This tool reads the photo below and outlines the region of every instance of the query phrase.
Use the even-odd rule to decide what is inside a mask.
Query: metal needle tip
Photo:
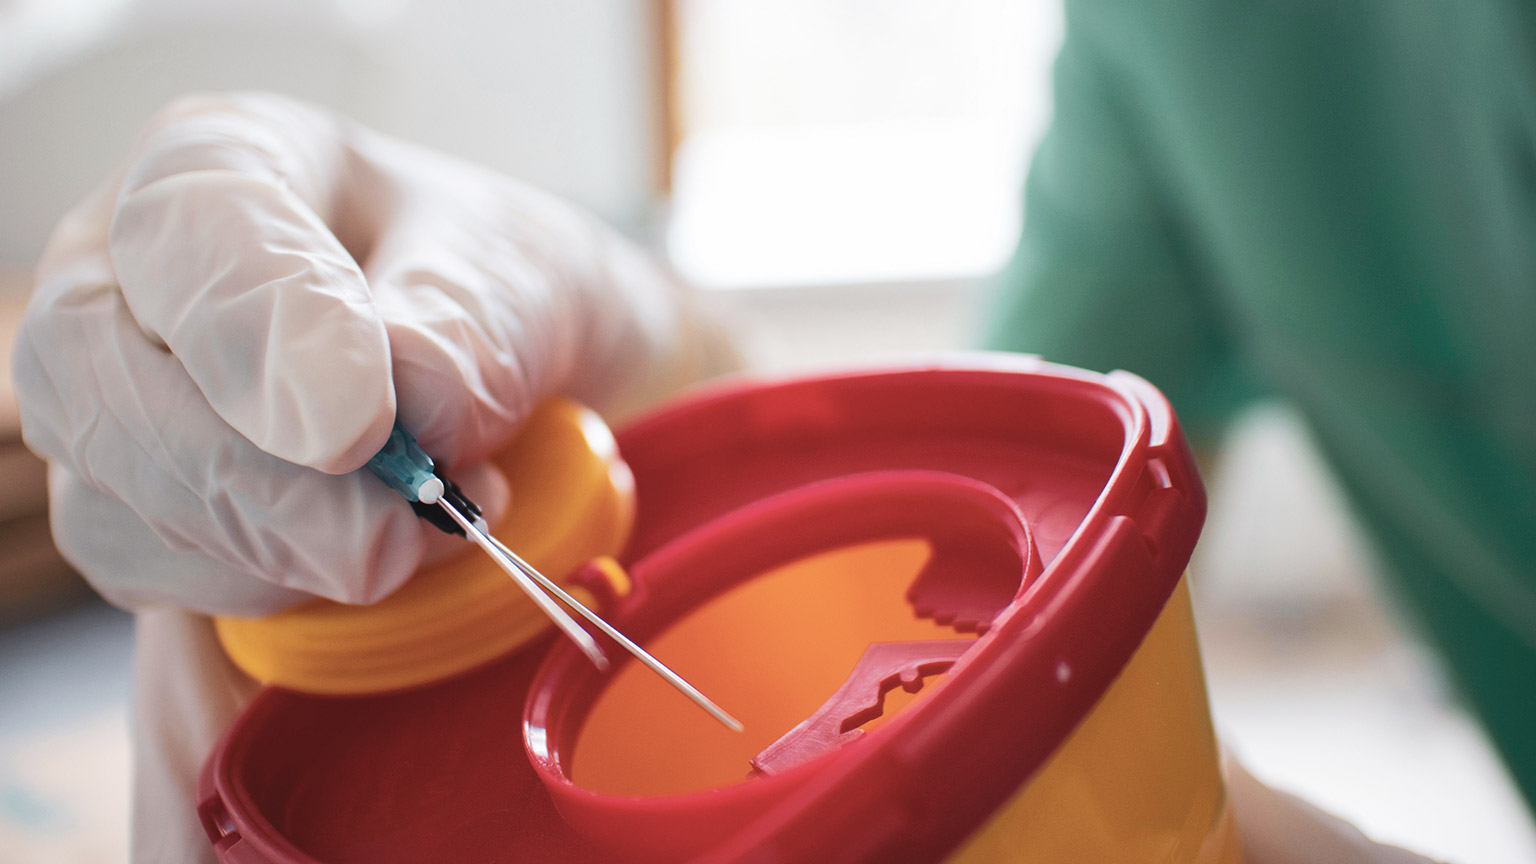
[[[600,671],[607,671],[610,665],[606,656],[596,642],[568,613],[545,594],[523,569],[503,554],[504,547],[479,526],[485,523],[467,517],[445,499],[439,499],[438,503],[465,533],[467,537],[484,551],[577,646]]]
[[[615,641],[645,665],[731,730],[741,732],[744,728],[741,723],[675,672],[666,666],[529,564],[485,529],[483,521],[467,517],[445,499],[439,499],[438,503],[474,543],[481,547],[576,645],[601,672],[611,668],[608,659],[591,635],[585,630],[544,591],[550,592]]]
[[[501,552],[541,586],[552,593],[616,642],[644,665],[657,674],[732,731],[743,732],[744,725],[683,678],[584,605],[553,581],[539,572],[494,536],[486,535]]]

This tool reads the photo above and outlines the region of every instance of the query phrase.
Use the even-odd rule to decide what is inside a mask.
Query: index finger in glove
[[[228,579],[211,580],[198,574],[215,571],[351,603],[373,602],[405,582],[425,552],[422,523],[402,500],[364,471],[334,477],[278,458],[237,434],[210,406],[175,356],[146,338],[111,285],[104,266],[84,260],[40,285],[17,340],[16,377],[27,444],[50,460],[69,467],[72,482],[54,509],[54,530],[76,565],[98,584],[119,584],[140,599],[220,612],[231,600],[219,586]],[[172,552],[156,557],[130,518],[139,520]],[[270,596],[252,588],[239,596]],[[123,568],[148,568],[149,572],[122,573]],[[192,556],[207,563],[188,568]]]
[[[290,462],[337,474],[358,468],[383,444],[396,415],[389,342],[360,269],[325,220],[346,204],[341,196],[347,159],[340,122],[322,112],[276,98],[249,96],[183,101],[162,114],[126,174],[110,232],[110,260],[131,314],[145,335],[169,348],[219,417],[261,449]]]

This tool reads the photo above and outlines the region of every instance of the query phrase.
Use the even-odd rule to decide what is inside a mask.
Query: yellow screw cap
[[[465,554],[421,571],[392,595],[372,606],[355,606],[319,599],[265,618],[215,617],[216,630],[226,652],[238,667],[259,681],[315,694],[360,694],[402,689],[448,677],[513,651],[543,633],[550,623],[535,605],[485,556],[467,548]],[[609,430],[595,412],[568,400],[552,399],[539,407],[507,449],[492,460],[505,473],[513,493],[508,514],[493,532],[541,572],[559,581],[593,559],[620,553],[634,522],[634,481]],[[602,563],[608,588],[627,594],[628,579],[611,559]],[[591,605],[596,598],[580,587],[565,586],[582,602]]]

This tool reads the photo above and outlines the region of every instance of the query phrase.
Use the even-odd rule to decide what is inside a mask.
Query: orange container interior
[[[659,678],[634,662],[624,665],[600,693],[576,739],[569,765],[573,782],[589,791],[624,796],[665,796],[718,788],[747,780],[751,759],[820,707],[847,678],[868,646],[875,642],[976,638],[917,616],[904,594],[932,555],[930,542],[922,538],[893,538],[832,549],[768,570],[714,597],[647,642],[644,646],[743,722],[746,731],[737,734],[723,727]],[[899,688],[885,696],[885,713],[861,727],[867,731],[935,689],[942,674],[927,679],[919,693],[908,695]]]

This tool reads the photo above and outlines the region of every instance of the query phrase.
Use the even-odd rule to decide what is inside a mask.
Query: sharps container
[[[617,451],[633,476],[633,525],[617,558],[568,567],[613,622],[742,720],[745,733],[728,731],[632,661],[601,674],[567,644],[536,636],[444,677],[388,689],[338,686],[323,694],[272,685],[256,698],[206,762],[198,809],[218,856],[225,862],[1238,862],[1240,858],[1217,758],[1184,571],[1204,516],[1204,495],[1172,411],[1152,386],[1124,372],[1103,376],[1009,355],[969,355],[916,367],[733,386],[676,401],[617,434]]]

